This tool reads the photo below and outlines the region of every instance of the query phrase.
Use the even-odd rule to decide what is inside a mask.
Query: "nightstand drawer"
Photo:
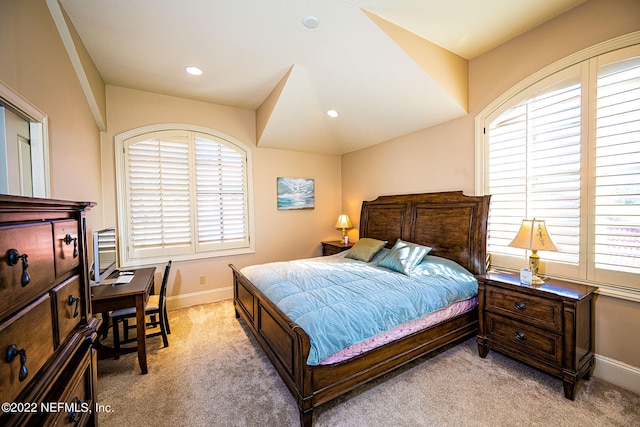
[[[497,343],[503,343],[509,348],[551,363],[559,366],[562,362],[562,335],[550,332],[491,313],[486,314],[487,337]]]
[[[322,255],[324,256],[333,255],[350,249],[355,243],[349,243],[345,244],[341,239],[340,241],[329,241],[321,242],[322,246]]]
[[[324,247],[323,245],[323,256],[333,255],[338,253],[342,252],[342,249],[339,248],[334,246],[329,246],[325,245]]]
[[[491,286],[487,286],[486,295],[486,310],[492,312],[512,317],[517,320],[526,322],[543,327],[552,331],[562,332],[562,303],[559,301],[542,298],[500,288],[495,288]]]

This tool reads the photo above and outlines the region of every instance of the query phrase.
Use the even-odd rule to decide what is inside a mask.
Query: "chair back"
[[[163,278],[159,294],[159,308],[162,310],[165,304],[166,292],[172,261],[170,259],[166,265],[163,276]]]

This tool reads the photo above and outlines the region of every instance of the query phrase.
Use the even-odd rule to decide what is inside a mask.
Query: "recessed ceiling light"
[[[306,16],[302,21],[303,25],[308,28],[316,28],[319,24],[319,20],[317,17],[313,16]]]
[[[326,113],[329,117],[336,118],[340,116],[339,112],[334,109],[330,109],[326,111]]]
[[[200,68],[193,66],[189,66],[185,68],[185,71],[190,74],[196,76],[202,75],[203,73],[203,72]]]

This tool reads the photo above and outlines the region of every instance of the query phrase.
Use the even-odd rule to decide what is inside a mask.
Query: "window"
[[[116,137],[118,190],[119,232],[121,237],[120,260],[122,266],[163,261],[170,259],[187,259],[253,252],[250,177],[250,151],[241,143],[211,130],[184,126],[180,129],[162,129],[158,126],[131,131]]]
[[[594,239],[595,249],[594,258],[596,279],[601,276],[603,271],[639,274],[640,270],[640,56],[599,66],[597,77],[597,88],[595,140],[595,184]]]
[[[523,219],[543,218],[558,251],[541,253],[546,274],[602,284],[620,285],[640,289],[637,278],[640,271],[640,47],[634,46],[588,59],[544,77],[514,95],[483,117],[483,184],[485,193],[492,195],[489,222],[488,248],[493,267],[518,269],[526,264],[525,251],[507,246],[516,234]]]

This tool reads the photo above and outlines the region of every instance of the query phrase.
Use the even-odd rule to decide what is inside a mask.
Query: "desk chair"
[[[172,261],[168,261],[164,271],[162,283],[159,294],[149,296],[145,313],[151,318],[146,326],[151,328],[160,327],[160,331],[147,334],[147,338],[151,337],[162,336],[164,347],[169,346],[167,335],[171,333],[168,321],[166,306],[166,290]],[[135,341],[137,337],[129,338],[129,330],[137,327],[129,324],[128,320],[136,317],[135,307],[113,310],[110,315],[112,321],[112,325],[114,338],[114,347],[119,348],[121,344],[129,343]],[[119,323],[123,323],[124,339],[120,341],[119,328]]]

